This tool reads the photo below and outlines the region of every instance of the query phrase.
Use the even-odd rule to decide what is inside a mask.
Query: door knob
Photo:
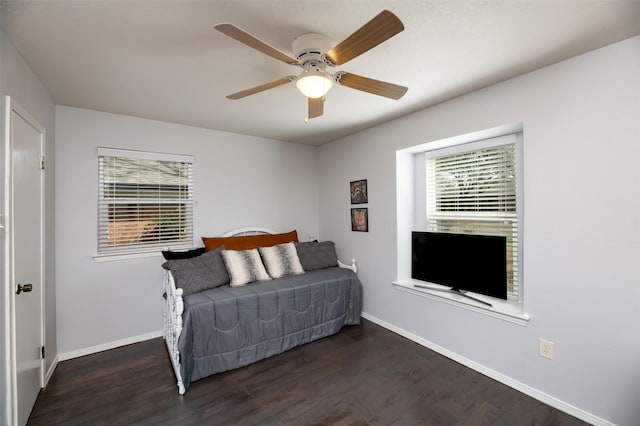
[[[33,287],[32,284],[27,284],[21,285],[23,284],[18,284],[17,286],[17,290],[16,294],[20,294],[22,292],[31,292]]]

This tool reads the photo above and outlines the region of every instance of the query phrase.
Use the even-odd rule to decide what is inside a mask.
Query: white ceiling
[[[620,40],[640,34],[640,0],[521,0],[467,1],[421,0],[369,1],[351,0],[173,1],[137,0],[121,1],[21,0],[2,2],[2,27],[49,91],[56,104],[79,107],[301,143],[321,144],[462,94]],[[306,101],[292,83],[239,100],[226,100],[225,95],[300,72],[299,68],[281,63],[212,29],[216,23],[230,22],[290,55],[292,39],[305,32],[320,32],[330,36],[335,45],[384,9],[392,10],[404,24],[406,30],[337,69],[410,87],[406,95],[397,101],[338,86],[333,88],[326,97],[325,114],[305,124]]]

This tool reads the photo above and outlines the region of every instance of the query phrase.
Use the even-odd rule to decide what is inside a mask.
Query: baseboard
[[[59,361],[63,361],[100,352],[111,349],[152,339],[159,337],[162,337],[162,330],[156,331],[128,338],[110,342],[86,348],[64,353],[60,353],[57,357]]]
[[[44,379],[44,387],[46,388],[47,385],[52,376],[59,361],[59,358],[57,354],[53,359],[52,363],[46,373]]]
[[[417,343],[480,373],[523,393],[559,410],[571,415],[590,424],[598,426],[615,426],[614,424],[574,406],[538,390],[505,375],[464,357],[436,344],[369,314],[362,312],[362,317],[393,332]]]

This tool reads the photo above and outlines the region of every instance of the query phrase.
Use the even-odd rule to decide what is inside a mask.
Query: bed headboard
[[[254,235],[275,234],[276,232],[270,229],[262,227],[246,227],[232,230],[222,235],[222,237],[245,236]]]

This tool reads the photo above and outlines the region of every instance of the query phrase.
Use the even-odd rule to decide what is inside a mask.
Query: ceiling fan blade
[[[391,12],[387,10],[383,11],[355,32],[333,48],[326,52],[325,57],[335,65],[341,65],[351,60],[404,30],[404,26],[400,20]]]
[[[323,115],[324,96],[317,98],[308,98],[308,117],[309,119],[318,117]]]
[[[340,72],[335,74],[335,79],[338,84],[344,86],[354,89],[397,100],[399,99],[407,92],[408,88],[390,83],[369,78],[345,72]]]
[[[259,51],[273,58],[289,64],[298,65],[298,60],[278,50],[232,24],[225,23],[214,26],[215,29],[232,38],[245,44],[250,47]]]
[[[292,77],[284,77],[284,78],[271,82],[264,84],[251,88],[225,96],[229,99],[237,100],[245,97],[251,95],[270,89],[289,83],[293,81]]]

